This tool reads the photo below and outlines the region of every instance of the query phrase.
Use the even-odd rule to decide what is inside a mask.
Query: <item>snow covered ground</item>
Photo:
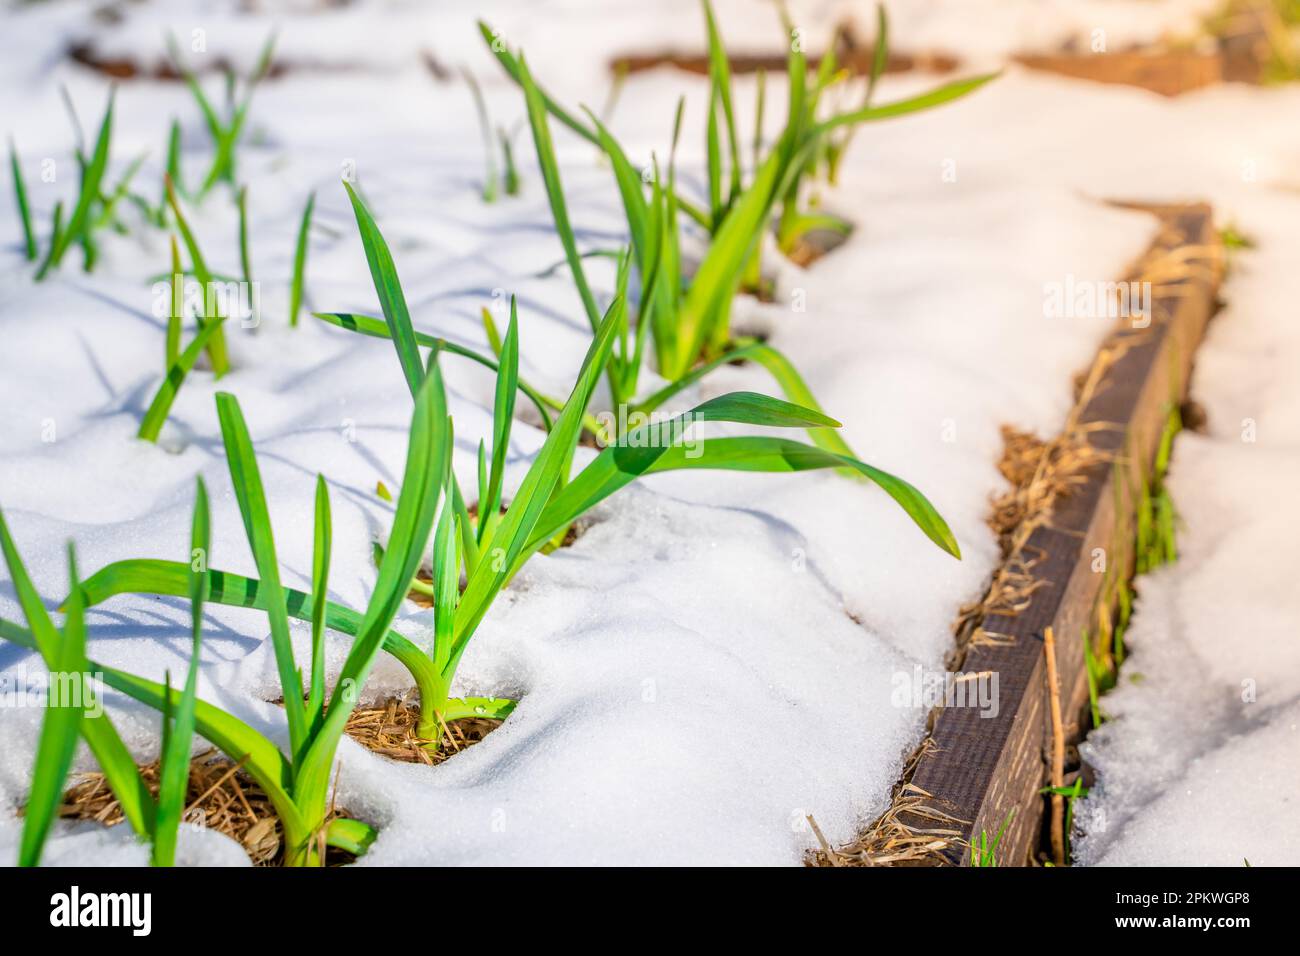
[[[1262,243],[1235,274],[1196,381],[1215,437],[1180,441],[1173,487],[1190,526],[1203,506],[1209,517],[1184,536],[1185,562],[1147,586],[1132,642],[1147,683],[1124,694],[1187,693],[1177,671],[1164,678],[1142,648],[1180,640],[1223,653],[1250,645],[1257,658],[1225,658],[1211,689],[1256,676],[1260,703],[1205,721],[1211,742],[1187,741],[1186,758],[1244,730],[1262,754],[1295,722],[1300,665],[1261,623],[1227,642],[1177,594],[1208,596],[1195,562],[1244,610],[1274,608],[1276,633],[1294,632],[1300,612],[1280,581],[1271,589],[1221,541],[1287,541],[1288,515],[1228,521],[1293,475],[1299,405],[1288,381],[1285,253],[1300,210],[1300,135],[1279,120],[1300,107],[1296,92],[1220,88],[1175,101],[1013,70],[974,97],[945,109],[863,130],[828,205],[859,224],[848,245],[807,271],[781,264],[776,303],[737,302],[737,325],[767,330],[803,371],[860,456],[919,485],[947,518],[964,550],[960,564],[937,551],[882,494],[833,476],[661,475],[607,503],[576,546],[532,561],[487,617],[461,668],[458,692],[520,696],[521,707],[486,741],[436,768],[392,764],[344,741],[339,802],[383,830],[364,863],[797,863],[811,842],[806,812],[838,843],[881,810],[926,713],[890,705],[893,675],[941,666],[956,609],[981,592],[998,552],[984,521],[1004,421],[1051,433],[1069,408],[1069,376],[1089,359],[1107,323],[1043,318],[1044,282],[1115,279],[1151,238],[1149,219],[1099,204],[1098,198],[1209,199]],[[563,389],[587,345],[586,321],[566,272],[536,277],[562,257],[525,133],[519,142],[525,194],[485,207],[478,198],[479,134],[465,87],[432,80],[416,51],[476,70],[497,122],[516,122],[523,99],[486,58],[469,5],[372,4],[320,17],[282,15],[282,54],[350,68],[292,73],[259,89],[240,170],[249,187],[254,276],[263,284],[261,327],[230,332],[235,369],[219,386],[240,396],[259,454],[287,586],[309,585],[313,475],[324,472],[335,496],[334,600],[363,607],[373,576],[369,543],[390,521],[374,483],[398,484],[410,403],[391,347],[314,324],[284,325],[297,215],[313,189],[320,223],[308,263],[308,301],[315,309],[376,311],[364,257],[338,177],[352,163],[396,256],[417,327],[481,345],[478,310],[508,293],[520,296],[523,374],[552,391]],[[0,209],[0,497],[39,590],[54,605],[65,593],[63,542],[75,538],[84,574],[118,558],[180,556],[186,547],[193,474],[201,471],[213,496],[214,565],[253,574],[221,450],[210,376],[199,372],[184,386],[158,448],[133,438],[162,366],[163,334],[148,277],[167,268],[166,234],[143,227],[106,244],[94,275],[65,270],[37,287],[22,260],[13,205]],[[21,151],[38,224],[74,189],[75,169],[57,85],[65,81],[87,127],[98,120],[107,84],[60,56],[66,38],[88,29],[82,10],[57,2],[7,16],[1,112]],[[701,29],[694,3],[651,18],[644,4],[484,4],[481,12],[526,50],[535,73],[568,103],[605,101],[608,57],[660,37],[694,45]],[[278,689],[263,615],[211,608],[201,693],[279,735]],[[123,597],[90,614],[93,656],[156,679],[183,666],[188,648],[184,602]],[[1132,740],[1118,741],[1086,853],[1143,853],[1123,822],[1153,813],[1165,780],[1229,779],[1228,758],[1154,779],[1152,764],[1119,751],[1162,734],[1140,717],[1174,704],[1135,705]],[[178,84],[135,80],[119,88],[114,170],[150,149],[142,181],[156,184],[169,117],[183,120],[187,177],[206,167],[208,148],[200,117]],[[703,82],[657,70],[628,81],[612,125],[635,158],[666,150],[676,96],[688,95],[682,170],[703,168]],[[270,23],[222,14],[226,4],[136,5],[102,36],[142,58],[161,55],[160,21],[206,30],[209,53],[252,58]],[[556,133],[572,212],[585,246],[605,249],[623,240],[613,179],[588,145]],[[0,710],[0,806],[20,805],[26,791],[40,711]],[[476,439],[490,428],[491,380],[448,361],[462,478],[469,478]],[[81,827],[59,834],[49,858],[75,863],[146,860],[127,832]],[[234,206],[220,193],[192,215],[203,249],[218,271],[238,270]],[[740,48],[776,30],[769,10],[737,1],[718,5],[724,34]],[[157,752],[157,716],[125,704],[113,711],[143,758]],[[704,396],[735,388],[771,389],[760,370],[735,368],[706,382]],[[240,862],[241,853],[209,834],[185,847],[192,861]],[[25,654],[0,647],[0,668],[17,683],[43,670]],[[366,696],[406,690],[405,673],[384,659]],[[541,437],[520,425],[510,459],[516,481]],[[409,607],[397,627],[417,641],[430,632],[429,615]],[[884,80],[883,99],[902,96],[934,81],[906,75]],[[1237,502],[1223,482],[1248,471],[1258,488]],[[1236,447],[1236,420],[1257,420],[1259,442]],[[0,584],[0,616],[22,620],[8,583]],[[0,856],[18,839],[15,818],[0,817]],[[828,27],[837,3],[795,6]],[[1280,780],[1257,795],[1277,802],[1296,789]],[[47,157],[56,163],[53,184],[33,173]],[[738,80],[739,103],[753,103],[752,81]],[[596,271],[606,298],[614,276]]]

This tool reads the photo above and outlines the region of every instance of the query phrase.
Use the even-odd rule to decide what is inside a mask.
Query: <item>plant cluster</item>
[[[486,103],[477,80],[469,70],[465,69],[462,73],[465,82],[471,93],[483,140],[485,171],[482,193],[483,202],[494,203],[501,194],[502,188],[506,196],[517,196],[520,191],[520,178],[515,162],[513,148],[513,134],[500,125],[494,129],[490,120]],[[499,148],[501,158],[501,170],[499,174],[495,154]]]
[[[131,230],[121,214],[124,199],[137,207],[146,224],[165,230],[172,221],[191,262],[182,268],[175,234],[171,238],[171,270],[159,278],[171,286],[164,347],[163,379],[142,420],[137,437],[156,442],[181,385],[201,354],[206,352],[213,375],[220,379],[230,368],[223,324],[227,316],[214,301],[214,289],[243,281],[245,297],[253,287],[247,209],[247,186],[239,186],[233,194],[239,215],[240,279],[215,273],[207,266],[194,233],[181,210],[178,195],[200,204],[219,182],[236,186],[236,154],[245,129],[254,91],[271,69],[275,38],[273,34],[264,44],[254,71],[241,81],[230,68],[225,72],[225,110],[218,109],[204,91],[198,77],[185,66],[173,36],[167,42],[177,70],[194,97],[213,142],[213,159],[201,185],[193,193],[185,188],[181,168],[181,126],[174,118],[170,124],[160,196],[156,204],[132,187],[147,155],[136,158],[111,188],[105,183],[111,156],[115,92],[111,92],[92,153],[84,149],[75,110],[65,90],[64,95],[77,137],[76,158],[79,170],[79,190],[71,215],[65,218],[63,201],[56,202],[47,250],[41,255],[23,169],[14,142],[10,139],[10,168],[26,259],[39,263],[33,276],[38,282],[60,266],[71,246],[81,245],[85,271],[92,271],[99,257],[96,235],[107,228],[124,235]],[[290,288],[289,325],[296,325],[302,307],[308,243],[315,195],[308,196],[297,237]],[[195,280],[202,293],[202,303],[188,311],[182,287],[186,277]],[[197,330],[189,347],[181,349],[181,328],[191,310]]]
[[[565,256],[591,326],[596,328],[599,312],[572,229],[548,122],[548,116],[599,148],[609,160],[624,209],[639,286],[636,313],[622,333],[608,373],[613,402],[648,414],[717,368],[734,361],[751,360],[765,367],[790,400],[815,410],[819,407],[806,383],[786,357],[765,342],[731,335],[730,313],[736,293],[759,282],[762,241],[774,219],[780,244],[788,249],[814,229],[830,226],[828,217],[801,209],[804,186],[823,165],[833,179],[853,130],[864,123],[908,114],[959,99],[993,79],[991,74],[952,82],[929,92],[875,107],[870,100],[887,55],[884,12],[864,103],[856,109],[819,117],[826,89],[844,78],[829,53],[810,80],[808,61],[787,18],[789,93],[785,127],[765,150],[762,135],[762,83],[753,148],[753,167],[747,178],[737,125],[729,63],[709,1],[702,0],[708,42],[710,91],[706,131],[708,206],[696,205],[678,192],[675,153],[684,113],[679,99],[666,168],[655,158],[639,169],[602,121],[584,107],[585,120],[561,105],[536,82],[522,53],[512,53],[490,26],[480,21],[480,33],[508,76],[522,88],[544,183]],[[690,275],[682,256],[682,216],[694,222],[708,237],[708,247]],[[639,373],[652,354],[657,371],[669,384],[648,396],[636,399]],[[833,453],[852,455],[850,447],[832,430],[817,428],[808,433],[815,443]]]
[[[359,614],[327,601],[332,532],[328,491],[323,476],[317,479],[312,593],[308,595],[281,587],[278,560],[259,469],[240,406],[232,394],[219,393],[216,402],[231,479],[259,577],[254,581],[209,566],[206,497],[200,484],[190,562],[144,560],[115,563],[79,583],[73,566],[63,637],[54,632],[39,598],[31,587],[1,519],[0,540],[28,622],[28,630],[0,621],[0,636],[40,652],[54,674],[83,682],[98,673],[109,687],[163,712],[167,721],[175,708],[175,729],[164,742],[164,786],[169,768],[180,777],[183,797],[194,731],[203,736],[249,773],[270,798],[283,828],[289,865],[315,865],[322,861],[326,844],[362,853],[375,836],[366,824],[342,818],[327,820],[330,775],[339,741],[378,652],[386,643],[401,657],[421,653],[390,630],[429,539],[450,466],[451,428],[439,374],[435,365],[415,399],[402,493],[398,498],[390,541],[368,606]],[[288,751],[225,710],[196,698],[196,656],[180,698],[168,687],[85,660],[83,610],[123,591],[189,596],[194,609],[194,655],[198,655],[203,601],[259,608],[267,613],[288,728]],[[128,819],[140,835],[157,843],[157,824],[142,808],[138,778],[124,773],[123,766],[136,767],[123,747],[100,746],[80,708],[51,708],[47,717],[34,779],[60,796],[78,732],[85,735]],[[323,640],[326,626],[354,637],[332,694],[326,695]],[[312,621],[312,651],[305,700],[303,673],[294,658],[288,624],[290,615]],[[48,826],[47,813],[28,815],[23,840],[33,851],[23,859],[34,863]],[[58,738],[58,763],[49,758],[44,738]],[[175,819],[168,840],[175,845]],[[184,742],[168,748],[171,738]]]
[[[190,91],[203,117],[206,127],[214,145],[214,155],[208,171],[196,193],[196,198],[200,201],[220,182],[236,185],[236,152],[243,135],[254,91],[271,69],[276,38],[273,33],[265,42],[253,72],[243,80],[243,91],[239,91],[240,81],[233,69],[226,69],[224,79],[225,101],[223,110],[219,110],[206,95],[196,75],[185,65],[174,36],[168,36],[168,45],[174,64]],[[173,137],[177,127],[173,122]]]
[[[113,690],[161,712],[163,723],[161,788],[155,798],[107,716],[92,717],[81,701],[52,701],[44,719],[19,862],[36,863],[55,816],[78,738],[85,738],[133,830],[153,847],[154,864],[173,863],[194,733],[204,737],[245,770],[267,794],[283,827],[288,865],[320,865],[328,845],[362,854],[377,835],[366,823],[330,815],[330,777],[341,738],[381,649],[405,666],[420,695],[419,738],[435,750],[448,723],[464,717],[506,718],[518,703],[506,698],[451,696],[459,662],[496,599],[534,554],[556,548],[581,516],[642,476],[674,470],[705,469],[775,473],[830,469],[871,481],[889,495],[936,546],[959,558],[958,544],[942,517],[916,487],[855,457],[785,356],[760,341],[730,338],[728,311],[768,227],[800,231],[799,184],[824,167],[831,176],[854,125],[957,98],[986,80],[966,81],[917,98],[818,120],[817,99],[832,80],[825,63],[809,91],[803,54],[793,49],[788,126],[745,179],[736,141],[727,60],[706,1],[711,62],[710,207],[698,210],[678,194],[674,156],[683,113],[679,103],[667,166],[643,180],[601,121],[588,111],[589,127],[562,109],[535,83],[523,58],[498,50],[499,60],[524,89],[528,119],[558,234],[593,333],[588,349],[564,399],[545,394],[520,378],[520,333],[515,300],[503,335],[487,310],[483,313],[490,355],[414,329],[391,249],[360,193],[345,181],[382,316],[320,312],[318,319],[354,333],[391,340],[413,402],[405,469],[386,546],[376,546],[377,578],[366,609],[355,611],[327,599],[333,534],[328,485],[317,475],[311,590],[283,587],[267,502],[251,438],[235,396],[219,392],[215,401],[230,476],[257,577],[219,570],[210,564],[208,499],[201,480],[197,486],[189,560],[135,559],[112,563],[82,581],[71,553],[63,628],[57,628],[33,587],[1,515],[0,542],[27,625],[0,621],[0,637],[37,651],[52,672],[89,691],[96,674]],[[284,746],[198,695],[202,610],[208,603],[259,609],[266,613],[288,731]],[[555,117],[599,145],[611,163],[628,220],[631,246],[620,255],[615,295],[602,311],[584,274],[552,145],[548,117]],[[86,658],[86,610],[125,592],[189,598],[193,649],[181,689],[99,665]],[[174,285],[191,275],[206,289],[217,281],[180,206],[175,125],[158,222],[174,219],[169,279],[173,293],[165,340],[166,375],[141,424],[140,438],[156,440],[182,382],[204,352],[217,378],[228,370],[221,310],[206,303],[194,311],[197,333],[182,347],[186,310]],[[452,464],[453,430],[441,366],[444,354],[469,360],[495,373],[492,432],[479,441],[473,495],[467,495]],[[740,391],[714,397],[657,424],[645,418],[725,362],[749,358],[769,369],[787,398]],[[270,67],[271,42],[238,103],[228,76],[228,120],[221,121],[191,73],[182,71],[209,122],[217,152],[198,197],[220,182],[235,183],[234,157],[254,88]],[[506,457],[520,395],[537,410],[546,438],[520,480],[507,492]],[[432,605],[432,640],[423,648],[391,626],[413,590]],[[811,443],[765,434],[687,440],[690,429],[712,422],[807,431]],[[710,231],[709,250],[689,277],[681,256],[679,212]],[[86,207],[106,208],[99,185],[107,159],[111,101],[97,149],[82,178]],[[314,195],[309,200],[298,232],[289,323],[299,313]],[[324,645],[326,630],[352,639],[332,692],[326,685]],[[615,407],[637,411],[608,428],[591,405],[603,379]],[[311,656],[304,672],[289,642],[291,617],[311,625]],[[636,401],[639,377],[650,349],[667,386]],[[241,188],[239,248],[243,280],[252,282],[245,193]],[[63,241],[86,241],[88,215],[80,202]],[[602,447],[579,468],[584,433],[596,434]],[[726,129],[731,172],[724,184],[721,142]],[[14,161],[19,202],[26,196]],[[507,153],[507,194],[514,164]],[[486,110],[473,83],[486,131]]]
[[[39,262],[35,275],[36,282],[43,280],[52,269],[58,269],[67,253],[75,244],[82,248],[84,270],[92,273],[98,258],[96,234],[107,228],[121,233],[127,230],[118,215],[119,202],[129,193],[131,183],[143,162],[143,156],[133,162],[114,186],[108,187],[105,181],[111,148],[115,91],[111,91],[92,151],[88,154],[81,140],[81,134],[71,102],[64,90],[77,137],[75,155],[79,172],[77,199],[65,221],[63,200],[57,201],[53,209],[50,233],[45,253],[41,256],[33,222],[25,180],[14,142],[10,139],[10,164],[16,203],[23,232],[24,253],[28,261]]]

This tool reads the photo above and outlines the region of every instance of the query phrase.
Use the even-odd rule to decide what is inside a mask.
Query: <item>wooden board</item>
[[[708,75],[709,65],[707,49],[631,52],[613,57],[609,63],[610,70],[616,74],[636,72],[666,66],[702,75]],[[865,76],[870,74],[874,57],[875,37],[860,38],[851,19],[840,24],[835,34],[835,49],[836,63],[856,75]],[[887,74],[915,70],[948,74],[960,64],[956,57],[941,52],[923,53],[905,53],[889,51],[884,69]],[[784,72],[788,64],[787,54],[779,48],[770,53],[731,54],[728,59],[732,74],[746,74],[758,72]],[[810,73],[815,75],[823,53],[810,51],[808,55]]]
[[[1171,52],[1167,53],[1065,54],[1017,56],[1016,62],[1034,69],[1102,83],[1136,86],[1170,97],[1222,82],[1224,77],[1223,59],[1218,53]]]
[[[710,71],[707,53],[665,50],[653,53],[631,53],[614,57],[608,65],[612,73],[634,73],[665,66],[705,76]],[[950,73],[958,67],[958,61],[955,57],[940,53],[920,55],[901,54],[890,52],[884,70],[885,74],[915,71]],[[730,71],[734,74],[747,74],[759,72],[784,73],[789,62],[782,53],[768,54],[735,54],[728,57]],[[859,54],[845,56],[842,52],[837,59],[838,64],[859,76],[868,75],[871,67],[869,55]],[[814,75],[820,63],[820,56],[809,56],[809,71]]]
[[[1055,638],[1066,739],[1078,739],[1089,704],[1083,635],[1095,610],[1104,576],[1094,570],[1094,548],[1112,549],[1117,530],[1131,527],[1133,494],[1118,494],[1114,483],[1130,481],[1111,464],[1098,464],[1084,472],[1084,481],[1055,507],[1050,526],[1036,528],[1025,549],[1041,556],[1032,571],[1039,585],[1019,614],[987,616],[983,629],[1003,637],[998,643],[973,642],[960,668],[963,673],[998,673],[999,709],[995,717],[982,717],[978,707],[940,709],[931,734],[933,744],[918,760],[910,783],[930,795],[925,804],[963,822],[962,839],[969,841],[986,833],[990,839],[1007,824],[996,856],[1002,865],[1025,864],[1039,845],[1046,800],[1038,793],[1045,784],[1051,733],[1043,640],[1044,629],[1051,625]],[[1171,404],[1183,398],[1194,354],[1214,305],[1219,275],[1216,256],[1212,266],[1152,287],[1152,321],[1146,330],[1121,329],[1114,332],[1099,355],[1118,353],[1079,412],[1081,423],[1111,423],[1093,433],[1092,446],[1114,454],[1131,454],[1146,463],[1140,474],[1149,473]],[[1165,220],[1165,246],[1211,250],[1217,241],[1208,205],[1149,208]],[[943,852],[941,862],[964,865],[970,857],[965,847],[955,844]],[[899,821],[921,830],[933,825],[923,817],[902,812]]]

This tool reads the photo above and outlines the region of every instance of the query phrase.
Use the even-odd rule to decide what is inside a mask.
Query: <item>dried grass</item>
[[[277,866],[283,864],[284,850],[281,828],[273,806],[261,787],[237,765],[213,748],[192,758],[183,821],[222,833],[239,843],[256,866]],[[65,793],[59,816],[69,819],[96,822],[106,826],[115,826],[125,821],[120,806],[101,772],[88,772],[74,776],[74,784]],[[159,763],[155,761],[140,767],[146,786],[157,797]],[[352,861],[352,855],[329,847],[326,857],[327,865],[339,865]],[[331,806],[327,820],[349,815]]]
[[[432,752],[425,746],[431,742],[416,735],[421,711],[405,697],[389,699],[378,706],[358,709],[353,712],[345,728],[347,735],[373,753],[401,762],[422,763],[431,766],[441,763],[462,750],[479,742],[503,722],[485,718],[466,718],[444,723],[440,747]]]
[[[816,829],[821,849],[809,853],[806,863],[812,866],[865,866],[927,865],[938,862],[940,853],[960,841],[964,821],[948,814],[933,805],[932,795],[911,783],[910,778],[921,758],[935,747],[929,736],[912,755],[894,791],[890,807],[850,845],[833,850]],[[924,820],[930,825],[920,826],[905,823],[899,818],[906,813],[913,819]]]
[[[256,781],[222,753],[210,748],[192,758],[183,821],[220,832],[239,843],[256,866],[280,866],[285,861],[282,831],[272,803]],[[393,698],[376,707],[356,709],[346,725],[346,734],[370,751],[397,761],[435,765],[483,739],[502,722],[478,718],[459,719],[445,726],[441,749],[431,753],[415,734],[420,709],[404,699]],[[60,817],[114,826],[125,821],[118,802],[100,771],[75,775],[60,810]],[[157,796],[159,765],[156,761],[139,766],[148,789]],[[326,865],[343,865],[355,859],[350,853],[330,847],[326,849]],[[350,814],[331,804],[326,821]]]

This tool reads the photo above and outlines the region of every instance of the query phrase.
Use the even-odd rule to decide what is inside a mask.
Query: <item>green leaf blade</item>
[[[858,460],[828,452],[823,449],[786,439],[763,437],[759,438],[714,438],[704,442],[704,454],[696,459],[686,458],[681,447],[671,449],[654,463],[647,473],[690,468],[710,468],[745,471],[795,472],[828,468],[852,468],[879,485],[908,515],[926,536],[943,551],[960,559],[960,546],[945,521],[920,491],[906,481]]]
[[[65,230],[52,248],[52,261],[55,266],[59,265],[65,252],[72,242],[88,236],[89,216],[92,203],[99,199],[102,181],[107,165],[112,132],[115,92],[112,88],[98,135],[94,152],[82,178],[81,188],[76,205]]]
[[[62,636],[50,665],[50,681],[45,711],[36,752],[32,781],[25,810],[18,859],[18,866],[31,867],[38,865],[44,846],[61,805],[64,788],[78,742],[87,685],[84,663],[85,649],[84,603],[76,599],[70,603]],[[69,573],[75,586],[76,574],[75,557],[69,547]],[[69,694],[76,700],[62,699]]]
[[[390,250],[371,214],[350,184],[345,181],[344,185],[353,207],[375,288],[409,388],[413,396],[418,394],[424,378],[424,369],[417,346],[409,312]]]
[[[328,583],[332,544],[332,521],[328,489],[323,476],[317,475],[313,557],[312,592],[312,651],[311,674],[307,720],[313,731],[317,729],[324,703],[325,685],[325,669],[324,631],[328,614],[327,607]]]
[[[9,155],[16,205],[23,231],[25,256],[28,261],[35,261],[38,253],[25,183],[14,141],[10,137],[9,144]]]
[[[391,623],[405,599],[428,544],[450,466],[452,438],[444,387],[435,356],[417,393],[409,434],[407,460],[389,542],[380,565],[378,577],[355,641],[346,658],[320,730],[297,769],[296,800],[310,822],[323,821],[330,772],[338,742]]]
[[[295,665],[288,624],[288,615],[279,576],[279,569],[263,485],[243,413],[235,396],[224,392],[217,395],[216,402],[232,483],[239,506],[247,537],[261,580],[267,587],[267,611],[275,660],[283,694],[293,753],[297,755],[306,743],[306,724],[300,676]]]
[[[181,211],[173,183],[167,178],[166,183],[168,201],[190,258],[193,274],[202,287],[205,304],[200,320],[201,325],[213,324],[220,316],[206,314],[206,304],[214,284],[214,277],[207,265],[193,232]],[[223,330],[218,326],[208,343],[207,348],[215,377],[220,378],[229,371],[229,362]]]
[[[309,195],[300,224],[296,242],[292,277],[289,316],[291,326],[297,327],[303,296],[309,234],[314,207],[315,193]]]
[[[533,79],[522,56],[519,61],[519,81],[524,89],[529,121],[532,130],[535,147],[555,225],[574,281],[593,332],[599,327],[600,312],[587,280],[577,248],[575,235],[569,217],[553,143],[546,117],[546,108],[542,94]]]
[[[526,474],[493,538],[493,557],[485,556],[470,576],[457,612],[455,644],[447,667],[453,669],[474,631],[497,594],[507,581],[516,561],[525,550],[536,525],[571,459],[585,411],[602,371],[606,366],[621,324],[626,318],[626,302],[617,298],[607,311],[583,361],[576,383],[560,415]]]
[[[193,739],[196,728],[197,686],[202,633],[202,616],[208,590],[207,566],[210,552],[210,514],[207,492],[202,479],[198,477],[191,535],[191,569],[189,578],[189,594],[191,606],[191,653],[185,682],[176,705],[162,755],[153,846],[153,862],[155,866],[174,866],[179,828],[185,808]]]
[[[924,93],[879,106],[866,105],[858,109],[839,114],[819,123],[814,131],[819,135],[843,126],[855,126],[861,123],[903,116],[935,107],[964,97],[978,90],[1001,75],[999,71],[950,82]]]
[[[156,442],[182,385],[200,355],[223,326],[224,319],[218,318],[201,327],[187,348],[170,366],[143,418],[136,437],[151,442]]]

